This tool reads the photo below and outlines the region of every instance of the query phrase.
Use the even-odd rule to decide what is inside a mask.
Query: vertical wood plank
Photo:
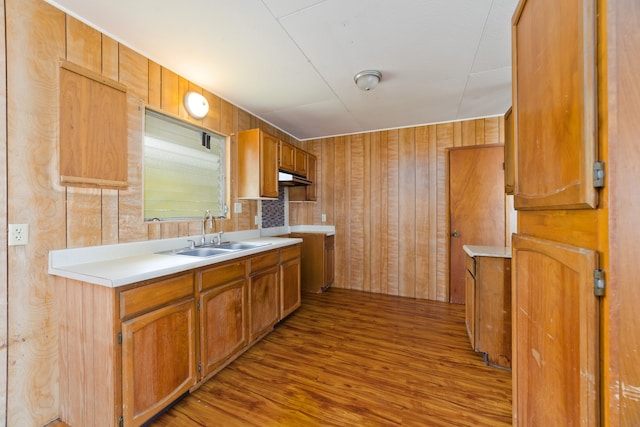
[[[220,108],[220,130],[223,134],[230,135],[235,132],[234,127],[234,106],[228,102],[221,99]],[[244,129],[237,129],[238,131]],[[246,129],[250,129],[250,127]]]
[[[58,60],[65,57],[65,14],[44,2],[36,0],[6,0],[4,4],[6,47],[6,87],[10,89],[6,97],[7,139],[7,185],[12,191],[8,194],[6,218],[8,223],[30,223],[29,245],[7,248],[7,272],[8,330],[6,399],[7,417],[4,421],[9,425],[43,425],[58,416],[59,397],[58,376],[59,369],[57,348],[58,336],[55,302],[55,279],[47,273],[47,251],[65,246],[66,228],[64,191],[59,185],[58,167],[57,134],[51,124],[58,121]],[[25,141],[37,141],[37,144],[25,144]]]
[[[6,202],[0,204],[0,230],[7,230],[7,148],[7,121],[6,54],[6,44],[5,9],[3,0],[0,10],[0,81],[6,82],[0,86],[0,199]],[[4,343],[0,347],[0,383],[3,387],[7,385],[7,375],[8,367],[7,363],[8,333],[8,267],[7,262],[8,258],[7,233],[0,233],[0,343]],[[0,393],[0,420],[7,420],[7,403],[6,390]]]
[[[335,286],[341,288],[349,288],[349,274],[347,258],[349,255],[347,248],[350,241],[349,229],[347,225],[349,222],[349,206],[347,197],[349,196],[346,174],[348,166],[346,162],[345,155],[347,144],[346,137],[337,137],[335,140],[335,172],[336,182],[342,183],[342,185],[337,185],[335,193],[336,218],[335,225],[336,229],[335,246]]]
[[[335,193],[336,185],[334,164],[335,166],[335,138],[328,138],[322,141],[320,154],[318,157],[319,164],[318,169],[318,173],[320,177],[319,200],[322,207],[322,212],[326,214],[326,218],[327,224],[334,225],[336,220],[335,205]]]
[[[363,243],[362,247],[363,253],[363,266],[362,289],[368,292],[371,291],[371,234],[372,227],[371,220],[371,166],[370,162],[371,156],[371,133],[365,133],[363,140],[363,216],[362,220],[363,228]]]
[[[399,218],[400,206],[399,193],[400,189],[399,182],[400,167],[399,158],[399,130],[389,130],[387,133],[388,197],[387,212],[388,219],[387,250],[387,294],[394,295],[399,295]]]
[[[97,73],[102,73],[102,42],[101,33],[78,20],[70,16],[66,15],[66,26],[67,60],[83,67]]]
[[[430,210],[429,201],[430,191],[429,172],[430,168],[429,155],[429,126],[416,127],[415,140],[415,152],[416,184],[415,197],[416,201],[415,212],[415,279],[416,287],[415,298],[429,299],[429,222]]]
[[[437,131],[438,127],[432,124],[429,128],[428,152],[429,166],[429,181],[430,185],[429,194],[429,227],[428,246],[429,268],[428,278],[429,284],[429,299],[438,300],[438,277],[437,273],[438,269],[438,243],[438,214],[437,161]],[[461,126],[456,126],[454,122],[453,128],[454,134],[458,132],[461,142]]]
[[[179,76],[170,70],[162,66],[161,71],[161,106],[162,110],[174,115],[179,115]]]
[[[481,145],[485,144],[485,119],[476,119],[475,122],[475,145]]]
[[[149,69],[148,74],[149,74],[148,81],[148,105],[159,110],[162,106],[162,67],[158,64],[152,61],[148,62]]]
[[[484,118],[484,144],[495,144],[500,143],[500,134],[499,117]],[[504,142],[504,140],[501,141]]]
[[[382,225],[382,213],[384,205],[382,201],[382,186],[381,182],[383,175],[380,173],[382,160],[381,149],[381,138],[382,132],[375,132],[370,135],[370,202],[368,208],[370,212],[370,231],[369,233],[372,244],[370,244],[370,285],[368,291],[376,293],[380,293],[382,280],[381,276],[383,247],[386,243],[386,229]]]
[[[212,130],[220,132],[221,130],[221,99],[216,95],[203,89],[202,94],[207,100],[209,104],[209,110],[206,117],[203,120],[203,126]]]
[[[350,191],[351,195],[348,199],[350,202],[350,220],[349,224],[350,234],[349,261],[350,259],[350,289],[364,290],[364,246],[365,242],[364,235],[365,231],[364,222],[365,216],[364,212],[365,208],[364,196],[365,190],[364,177],[365,173],[364,169],[365,165],[364,158],[364,134],[350,135],[350,148],[349,152],[350,156],[349,162],[350,168]]]
[[[415,159],[416,155],[415,146],[415,128],[407,128],[399,130],[399,273],[399,296],[415,297],[415,245],[416,237],[415,232],[416,222],[416,176]]]
[[[475,145],[476,141],[476,125],[474,120],[468,120],[462,122],[461,127],[462,125],[462,146],[466,146]]]
[[[66,187],[67,205],[67,247],[78,247],[100,245],[102,240],[102,194],[100,189],[71,187]],[[67,60],[97,73],[102,73],[102,38],[99,32],[74,18],[66,15],[66,48]]]
[[[119,192],[119,242],[128,242],[148,239],[148,229],[144,222],[143,215],[143,208],[142,167],[143,153],[141,136],[143,132],[143,108],[142,104],[148,101],[149,88],[148,75],[149,60],[123,45],[120,45],[119,64],[119,70],[120,82],[128,86],[127,100],[128,110],[128,188]]]
[[[101,244],[113,244],[118,243],[119,234],[118,229],[119,220],[118,199],[119,190],[105,189],[101,189],[102,197],[102,239]],[[103,34],[101,38],[102,52],[102,74],[111,79],[117,81],[119,80],[119,49],[118,44],[115,40]]]
[[[447,169],[447,148],[452,147],[453,143],[452,136],[447,124],[436,125],[437,139],[437,155],[436,159],[437,175],[437,232],[437,258],[436,262],[437,268],[437,301],[448,301],[449,295],[449,274],[448,270],[449,250],[449,238],[448,215],[447,208],[448,204]]]
[[[119,45],[115,40],[103,34],[101,35],[102,57],[102,74],[107,77],[115,81],[119,81]]]

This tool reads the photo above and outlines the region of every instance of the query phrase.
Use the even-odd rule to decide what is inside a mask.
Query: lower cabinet
[[[247,345],[246,270],[247,261],[238,261],[207,269],[199,273],[200,297],[199,303],[200,317],[200,362],[201,376],[204,378],[213,373],[233,356],[241,351]]]
[[[72,426],[141,426],[185,393],[196,388],[237,357],[253,343],[268,333],[279,320],[299,306],[300,244],[166,277],[116,288],[110,288],[65,278],[57,289],[57,296],[60,306],[60,396],[61,420]]]
[[[334,242],[335,236],[322,233],[311,233],[298,232],[292,233],[288,236],[303,239],[301,251],[301,281],[302,291],[308,292],[319,293],[331,286],[334,280]]]
[[[301,257],[300,244],[281,250],[280,279],[280,318],[282,319],[297,309],[301,304],[301,286],[300,282],[301,272]]]
[[[279,284],[278,277],[280,256],[279,251],[274,251],[259,256],[255,256],[249,259],[250,266],[249,281],[250,341],[252,342],[261,337],[273,328],[279,319]]]
[[[510,368],[512,355],[511,314],[511,258],[492,256],[467,256],[467,268],[465,286],[465,320],[470,341],[473,348],[476,352],[484,353],[486,362],[491,365]]]

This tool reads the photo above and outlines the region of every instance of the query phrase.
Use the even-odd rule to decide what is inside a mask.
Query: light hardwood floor
[[[279,325],[272,333],[191,395],[181,401],[151,424],[155,427],[170,426],[488,426],[511,426],[511,372],[485,366],[482,356],[471,351],[464,323],[464,306],[332,288],[324,294],[304,295],[302,307]]]

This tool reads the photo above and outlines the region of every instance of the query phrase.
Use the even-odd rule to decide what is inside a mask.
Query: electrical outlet
[[[254,218],[254,224],[257,225],[259,224],[259,217],[257,214]]]
[[[242,203],[238,202],[234,203],[234,213],[242,213]]]
[[[8,246],[25,245],[28,243],[28,224],[9,224],[8,229]]]
[[[323,213],[321,216],[321,220],[322,222],[326,222],[326,214]]]

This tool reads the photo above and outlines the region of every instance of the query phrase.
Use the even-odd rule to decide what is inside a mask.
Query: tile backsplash
[[[281,227],[285,225],[285,187],[280,185],[278,200],[262,200],[262,228],[266,228]]]

